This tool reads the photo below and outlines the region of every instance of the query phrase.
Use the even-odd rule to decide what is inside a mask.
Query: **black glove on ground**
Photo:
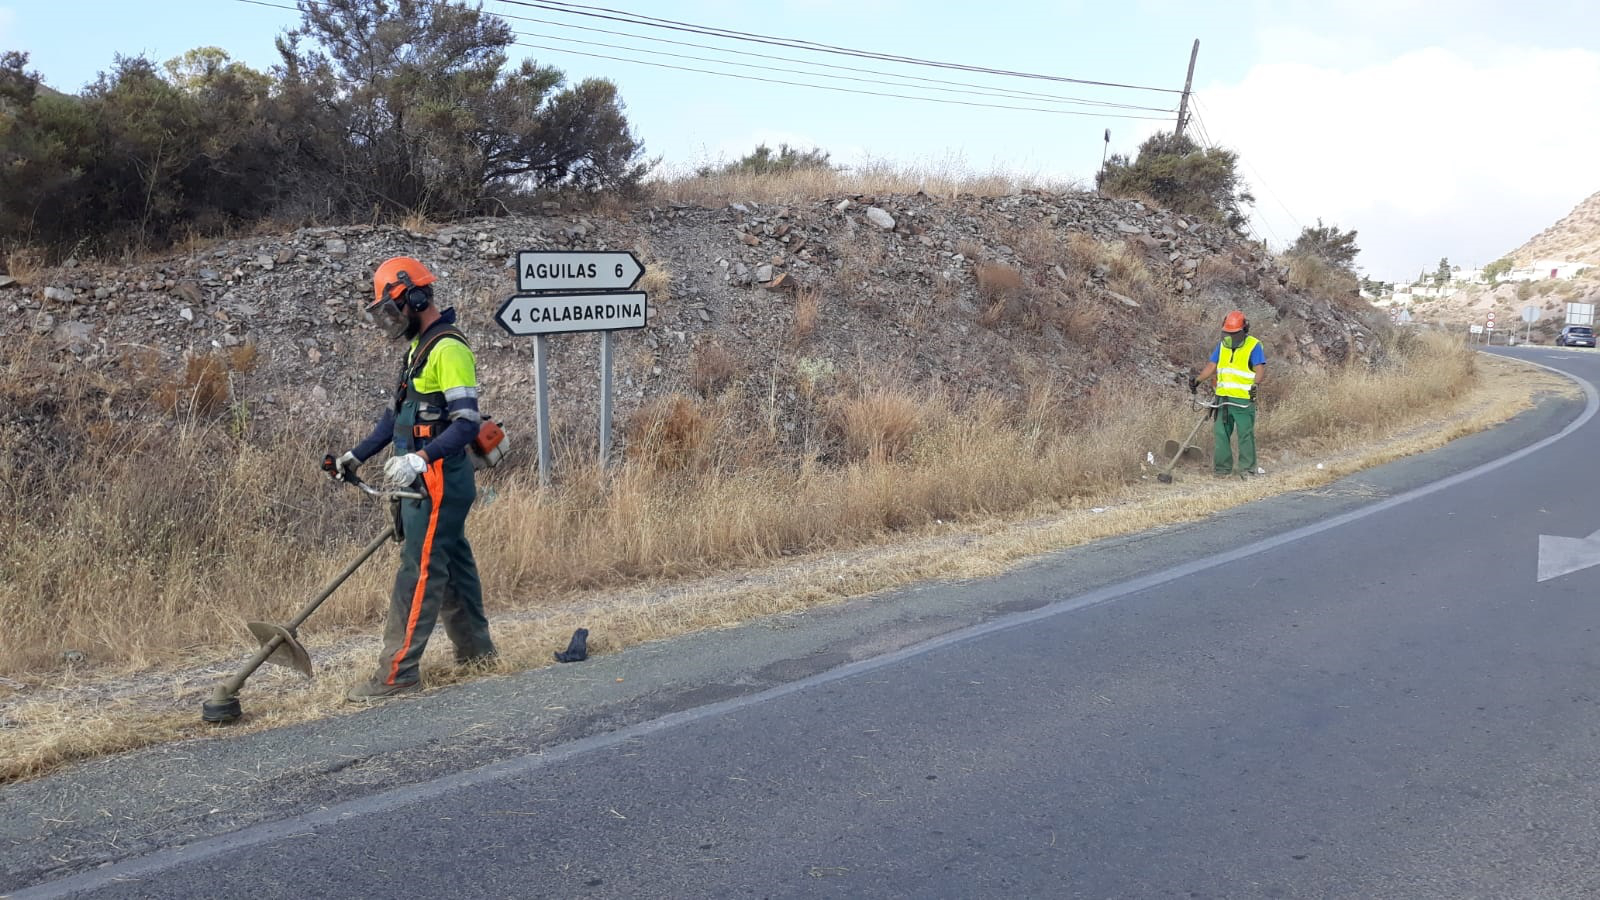
[[[586,639],[589,633],[587,628],[578,628],[574,633],[566,650],[555,652],[554,657],[557,661],[563,663],[584,661],[587,657]]]

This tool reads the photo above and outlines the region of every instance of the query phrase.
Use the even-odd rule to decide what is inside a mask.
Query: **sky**
[[[1004,172],[1091,185],[1105,152],[1132,154],[1147,135],[1172,128],[1173,113],[1058,103],[1060,97],[1171,110],[1176,106],[1193,40],[1201,41],[1194,81],[1195,134],[1240,154],[1241,172],[1257,199],[1250,227],[1277,250],[1318,220],[1358,232],[1359,268],[1382,281],[1410,278],[1446,257],[1456,264],[1481,265],[1506,254],[1600,189],[1600,5],[1586,0],[1243,0],[1225,3],[1194,0],[1019,0],[984,4],[898,0],[585,0],[591,5],[737,31],[989,68],[1163,89],[1137,90],[950,71],[704,37],[486,0],[486,11],[558,23],[509,20],[527,44],[512,50],[563,70],[571,81],[600,76],[616,81],[638,138],[672,171],[739,156],[761,142],[823,148],[844,165],[878,162],[942,172]],[[0,49],[23,49],[50,86],[78,91],[121,54],[165,60],[195,46],[215,45],[256,68],[274,65],[273,38],[299,18],[292,11],[227,0],[168,0],[146,5],[118,0],[0,0]],[[750,79],[763,78],[1034,108],[998,109],[817,90]],[[791,63],[583,30],[597,28],[802,60]],[[747,68],[643,54],[640,48],[747,63]],[[958,90],[1027,91],[1053,98],[1012,99],[961,94]],[[740,79],[640,65],[639,60],[750,76]],[[856,83],[774,70],[779,67],[867,79]],[[873,71],[818,70],[817,62]],[[573,44],[572,39],[608,43],[630,49]],[[1106,118],[1106,113],[1148,115],[1156,119]]]

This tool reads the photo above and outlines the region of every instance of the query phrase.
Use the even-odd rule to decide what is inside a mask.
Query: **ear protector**
[[[413,285],[409,274],[403,270],[396,273],[397,281],[405,286],[405,291],[401,298],[406,306],[415,311],[420,312],[431,304],[432,288],[427,286],[420,287]]]

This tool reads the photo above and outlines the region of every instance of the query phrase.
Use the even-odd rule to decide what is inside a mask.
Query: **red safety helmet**
[[[1235,333],[1247,330],[1248,324],[1243,312],[1238,310],[1235,310],[1228,313],[1225,318],[1222,329],[1225,333]]]

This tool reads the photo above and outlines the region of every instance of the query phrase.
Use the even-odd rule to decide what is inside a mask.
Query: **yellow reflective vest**
[[[1255,380],[1255,374],[1249,363],[1252,353],[1261,342],[1253,336],[1246,338],[1242,344],[1231,350],[1224,345],[1219,345],[1215,392],[1217,396],[1241,399],[1248,399]]]

